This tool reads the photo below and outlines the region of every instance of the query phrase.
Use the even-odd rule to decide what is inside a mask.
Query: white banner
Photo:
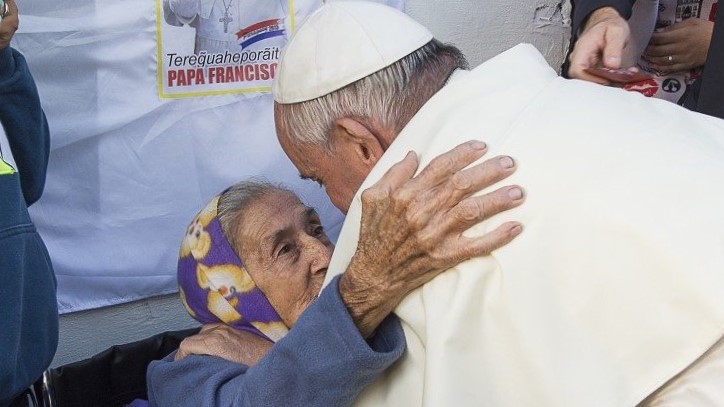
[[[318,6],[318,2],[293,0],[157,0],[158,72],[159,96],[164,97],[184,97],[231,93],[247,93],[266,92],[270,90],[281,50],[286,43],[288,36],[296,30],[297,15],[305,15]]]
[[[164,0],[37,0],[20,2],[21,24],[12,45],[24,53],[36,80],[51,129],[52,149],[45,194],[30,212],[49,249],[58,280],[59,311],[69,312],[119,303],[176,291],[175,272],[178,249],[187,223],[208,199],[234,182],[256,175],[286,184],[299,193],[308,204],[317,207],[332,238],[336,238],[343,217],[314,183],[303,182],[279,147],[274,132],[271,97],[268,93],[276,51],[308,13],[320,5],[321,0],[193,0],[222,33],[232,34],[238,49],[221,50],[206,47],[205,55],[220,54],[224,60],[200,61],[204,47],[199,16],[183,15],[174,25],[166,22],[174,16],[164,14]],[[191,78],[186,70],[199,68],[204,72]],[[261,64],[268,64],[267,79]],[[401,7],[402,1],[387,1]]]

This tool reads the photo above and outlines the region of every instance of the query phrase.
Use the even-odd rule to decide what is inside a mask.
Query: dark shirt
[[[718,10],[707,58],[701,78],[695,82],[690,91],[682,97],[681,104],[688,109],[724,119],[724,16],[724,12]]]

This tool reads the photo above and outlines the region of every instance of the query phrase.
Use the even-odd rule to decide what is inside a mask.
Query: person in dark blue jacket
[[[7,0],[7,9],[0,7],[0,13],[5,12],[0,25],[0,119],[4,132],[0,139],[0,406],[19,405],[24,399],[26,390],[39,378],[52,361],[58,343],[58,318],[56,298],[56,281],[46,247],[30,219],[27,208],[39,199],[43,191],[49,154],[49,132],[47,122],[41,107],[37,90],[25,60],[21,54],[8,45],[18,26],[17,8],[13,0]]]

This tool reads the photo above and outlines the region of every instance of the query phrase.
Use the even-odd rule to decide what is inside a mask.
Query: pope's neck
[[[438,92],[447,85],[459,79],[469,73],[470,71],[465,69],[457,68],[449,74],[445,81],[440,88],[428,97],[424,102],[404,123],[399,129],[388,129],[384,128],[379,131],[381,138],[385,140],[385,144],[383,145],[385,152],[388,146],[393,143],[397,136],[407,125],[422,107]]]

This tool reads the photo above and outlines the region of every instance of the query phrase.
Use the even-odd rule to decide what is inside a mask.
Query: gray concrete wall
[[[570,29],[569,17],[571,5],[570,0],[407,0],[406,9],[408,13],[431,30],[438,39],[455,44],[464,52],[472,67],[522,42],[532,43],[544,55],[551,66],[558,70],[566,52]]]
[[[199,326],[186,312],[176,295],[167,295],[115,306],[61,315],[59,345],[51,367],[56,367],[92,356],[114,345],[136,341],[164,331],[177,330]]]
[[[438,39],[458,45],[468,57],[472,67],[521,42],[533,43],[556,70],[561,64],[565,55],[569,32],[570,1],[563,0],[408,0],[406,8],[408,13],[429,28]],[[52,366],[57,366],[89,357],[115,344],[121,344],[141,339],[163,331],[184,329],[195,325],[179,302],[176,296],[164,296],[111,307],[63,315],[60,320],[60,344]]]

